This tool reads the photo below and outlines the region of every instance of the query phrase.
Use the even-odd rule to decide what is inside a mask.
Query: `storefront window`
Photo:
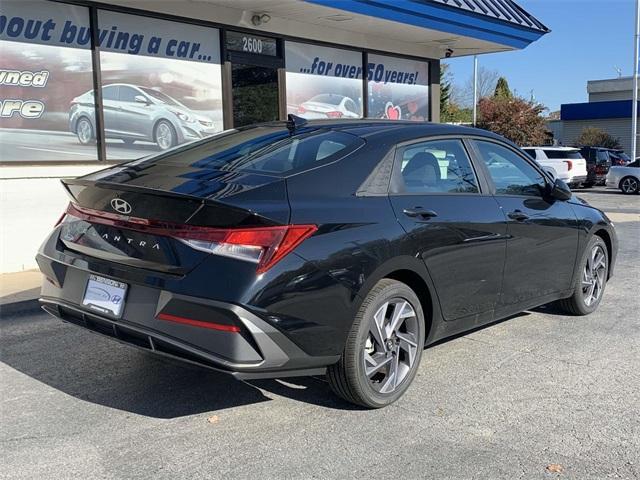
[[[203,138],[223,130],[221,74],[219,43],[219,33],[217,29],[107,11],[99,11],[98,19],[100,44],[100,56],[107,158],[112,160],[137,158],[162,151],[171,147]]]
[[[358,52],[291,42],[286,42],[286,82],[287,112],[309,119],[334,118],[361,118],[363,110],[362,54]]]
[[[429,117],[428,101],[429,87],[428,62],[423,62],[373,54],[368,54],[368,117],[373,118],[382,118],[396,120],[403,120],[426,121]]]
[[[41,1],[2,2],[0,20],[0,162],[29,161],[97,161],[97,149],[93,136],[85,143],[78,142],[75,127],[69,120],[86,92],[91,92],[93,88],[88,9],[84,7]]]

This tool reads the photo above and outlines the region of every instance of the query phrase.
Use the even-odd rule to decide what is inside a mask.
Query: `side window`
[[[143,95],[134,89],[129,87],[120,87],[119,92],[119,97],[120,101],[127,102],[131,102],[131,103],[135,102],[135,97],[138,95]]]
[[[435,140],[416,144],[406,147],[401,153],[401,174],[404,185],[404,192],[419,193],[478,193],[478,186],[472,167],[461,140]]]
[[[481,157],[485,164],[496,188],[496,194],[503,195],[541,196],[546,186],[546,181],[543,175],[524,159],[509,149],[493,142],[475,141]]]
[[[528,149],[526,148],[522,150],[529,155],[532,159],[536,159],[536,150],[534,149]]]
[[[103,96],[103,100],[110,100],[117,101],[118,99],[118,87],[116,86],[108,86],[104,87],[102,92]]]

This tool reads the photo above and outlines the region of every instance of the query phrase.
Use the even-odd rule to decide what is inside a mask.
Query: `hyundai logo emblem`
[[[113,198],[110,203],[111,207],[117,212],[123,214],[129,214],[132,210],[132,208],[130,204],[126,201],[122,199],[118,198]]]

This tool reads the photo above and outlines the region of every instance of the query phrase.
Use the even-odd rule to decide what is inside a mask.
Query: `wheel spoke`
[[[391,359],[389,371],[384,383],[380,390],[383,393],[388,393],[396,389],[397,384],[398,368],[399,359],[398,355],[394,355],[390,357]]]
[[[376,341],[382,349],[386,352],[387,350],[384,336],[383,335],[383,327],[386,315],[387,309],[390,307],[388,302],[381,306],[378,310],[374,316],[370,331]]]
[[[408,367],[412,366],[415,360],[418,345],[414,340],[413,336],[405,333],[398,333],[397,336],[400,341],[399,344],[399,348],[407,353]]]
[[[405,301],[400,303],[396,303],[394,306],[394,312],[388,327],[386,330],[388,338],[395,332],[397,332],[403,321],[407,318],[415,316],[415,312],[411,306],[408,302]]]
[[[365,372],[367,377],[371,377],[386,365],[393,361],[394,357],[389,355],[388,357],[381,353],[374,354],[373,356],[365,353]]]

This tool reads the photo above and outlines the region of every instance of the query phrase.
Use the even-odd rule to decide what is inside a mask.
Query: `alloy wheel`
[[[419,329],[418,320],[414,309],[408,301],[402,298],[396,298],[384,303],[376,312],[370,323],[369,333],[366,339],[363,352],[364,371],[372,388],[379,393],[388,394],[396,390],[415,365],[418,348]]]
[[[160,123],[156,130],[156,141],[159,147],[163,150],[165,150],[171,147],[173,142],[173,133],[170,126],[165,123]]]
[[[607,263],[606,254],[601,245],[595,245],[592,249],[587,259],[583,272],[582,285],[583,297],[585,305],[589,307],[598,301],[603,291],[607,269]]]
[[[90,142],[92,135],[92,131],[91,126],[87,120],[84,119],[79,122],[77,129],[77,134],[79,138],[80,142],[84,144]]]
[[[634,193],[639,190],[638,189],[638,182],[636,179],[632,178],[625,178],[622,182],[621,186],[621,190],[625,193]]]

